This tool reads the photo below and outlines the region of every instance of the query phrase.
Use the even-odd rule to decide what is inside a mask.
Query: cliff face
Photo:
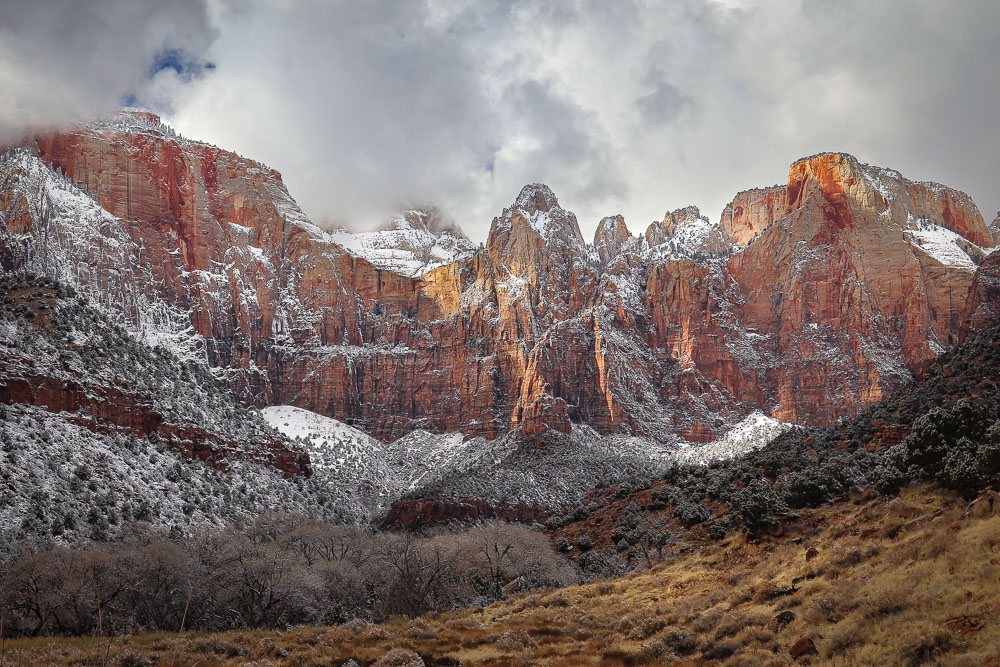
[[[598,257],[601,262],[607,262],[619,254],[622,248],[632,237],[625,223],[624,216],[618,215],[605,217],[600,222],[595,233],[594,248],[598,252]]]
[[[722,234],[733,245],[742,246],[748,243],[776,220],[783,216],[787,207],[787,188],[781,185],[768,188],[756,189],[740,192],[723,211],[720,225]]]
[[[273,170],[214,147],[176,137],[154,117],[123,114],[110,121],[37,138],[37,157],[66,176],[75,188],[27,160],[19,169],[51,190],[57,213],[47,225],[24,223],[5,243],[33,246],[19,261],[76,285],[148,336],[202,360],[245,404],[293,404],[355,425],[384,440],[420,428],[494,437],[516,426],[527,435],[584,421],[598,430],[707,441],[755,409],[801,423],[827,424],[879,398],[952,341],[961,329],[975,269],[994,237],[968,196],[936,184],[916,183],[843,154],[820,155],[793,163],[786,186],[739,193],[716,225],[691,206],[668,214],[640,236],[631,236],[621,215],[602,220],[592,246],[584,242],[576,219],[543,184],[528,185],[494,221],[485,248],[477,250],[455,230],[417,215],[401,216],[381,238],[322,231],[306,220]]]
[[[894,171],[863,165],[844,154],[826,154],[793,163],[787,187],[787,206],[750,246],[730,259],[728,267],[745,299],[738,316],[744,327],[764,336],[761,346],[772,360],[764,371],[764,385],[771,390],[774,417],[813,424],[852,413],[883,396],[926,360],[957,340],[963,306],[981,250],[972,243],[991,246],[991,237],[978,211],[966,195],[939,185],[909,182]]]
[[[108,123],[38,138],[38,156],[95,199],[115,220],[103,223],[125,231],[116,247],[87,262],[94,268],[79,280],[87,284],[116,273],[116,266],[138,266],[149,275],[123,281],[121,290],[155,296],[153,307],[126,309],[132,324],[155,336],[189,337],[190,353],[205,360],[244,402],[257,405],[291,403],[367,425],[379,437],[391,438],[410,431],[417,422],[436,429],[455,430],[473,414],[457,407],[492,403],[492,368],[481,368],[486,380],[469,381],[467,372],[481,364],[464,359],[470,353],[464,337],[483,325],[474,314],[449,326],[425,324],[455,315],[465,282],[472,279],[466,266],[445,263],[420,280],[384,269],[350,253],[309,222],[288,195],[277,172],[214,147],[177,138],[154,118],[125,115]],[[165,312],[161,321],[149,322],[149,310]],[[496,433],[490,415],[479,430]],[[63,243],[75,253],[81,244]]]

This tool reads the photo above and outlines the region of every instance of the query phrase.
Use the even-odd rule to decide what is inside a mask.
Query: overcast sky
[[[451,0],[266,1],[0,0],[0,141],[8,141],[29,127],[63,123],[104,112],[126,100],[159,111],[178,131],[257,159],[281,171],[290,191],[312,218],[372,225],[403,204],[436,202],[475,240],[484,240],[491,221],[526,182],[546,182],[576,215],[589,238],[601,216],[622,213],[634,233],[669,210],[695,203],[714,221],[737,190],[785,181],[790,161],[828,149],[851,152],[863,161],[899,169],[907,178],[939,181],[969,192],[990,221],[1000,206],[1000,2],[819,0],[649,2],[637,0],[482,2]]]

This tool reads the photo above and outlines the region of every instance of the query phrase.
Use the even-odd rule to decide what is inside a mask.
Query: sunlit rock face
[[[787,204],[787,188],[781,184],[768,188],[758,188],[738,193],[734,199],[723,211],[720,225],[723,236],[731,243],[737,246],[742,246],[748,243],[784,214]]]
[[[87,226],[74,223],[88,203],[60,210],[48,236],[22,218],[17,235],[22,242],[51,249],[21,260],[79,286],[145,335],[202,361],[248,405],[297,405],[362,428],[380,439],[393,439],[417,428],[495,437],[515,427],[528,435],[585,422],[601,432],[644,434],[663,440],[710,440],[756,410],[790,421],[822,425],[856,412],[897,387],[928,359],[956,340],[969,316],[967,300],[987,298],[983,289],[970,291],[977,265],[994,245],[993,232],[966,194],[936,184],[911,182],[892,170],[864,165],[848,154],[822,154],[793,163],[786,185],[738,193],[716,224],[693,207],[678,208],[633,237],[621,215],[603,219],[590,246],[583,240],[577,219],[544,184],[528,184],[494,220],[486,244],[479,247],[432,211],[405,211],[378,230],[361,234],[317,228],[298,208],[275,171],[227,151],[176,136],[149,113],[125,112],[105,121],[36,138],[38,168],[66,174],[35,174],[92,203]]]
[[[820,424],[829,418],[852,413],[888,392],[911,372],[955,340],[975,266],[985,253],[974,244],[993,245],[977,208],[966,195],[937,184],[910,182],[894,171],[868,166],[845,154],[824,154],[793,163],[789,174],[786,206],[744,251],[731,257],[728,267],[745,297],[740,319],[744,326],[768,337],[762,346],[774,361],[764,373],[775,400],[774,416],[794,421]]]

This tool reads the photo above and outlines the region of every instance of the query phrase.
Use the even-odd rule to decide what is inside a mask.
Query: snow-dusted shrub
[[[775,524],[779,515],[787,511],[787,507],[766,480],[759,479],[752,482],[744,489],[734,494],[731,500],[730,509],[749,530],[756,531]]]

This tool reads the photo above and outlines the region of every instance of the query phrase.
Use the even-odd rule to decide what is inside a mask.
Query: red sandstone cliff
[[[993,244],[993,234],[967,195],[935,184],[910,182],[894,171],[864,165],[845,154],[824,154],[793,163],[786,186],[739,193],[716,226],[693,208],[679,209],[634,238],[620,216],[602,221],[592,247],[585,244],[575,219],[542,184],[526,186],[511,206],[495,219],[485,249],[407,276],[378,266],[310,223],[288,195],[277,172],[214,147],[178,138],[152,117],[128,117],[37,138],[38,156],[93,196],[109,214],[81,240],[66,233],[47,240],[62,278],[122,297],[110,305],[150,335],[182,340],[247,404],[295,404],[360,426],[386,440],[418,428],[495,436],[515,426],[530,434],[549,428],[568,431],[573,422],[586,422],[602,432],[625,431],[667,438],[709,439],[755,408],[801,423],[824,424],[856,411],[893,389],[960,332],[975,265]],[[120,265],[129,280],[115,278]]]
[[[742,246],[748,243],[776,220],[784,215],[787,205],[787,187],[780,185],[769,188],[761,188],[740,192],[724,210],[721,219],[721,230],[726,239],[735,245]]]

